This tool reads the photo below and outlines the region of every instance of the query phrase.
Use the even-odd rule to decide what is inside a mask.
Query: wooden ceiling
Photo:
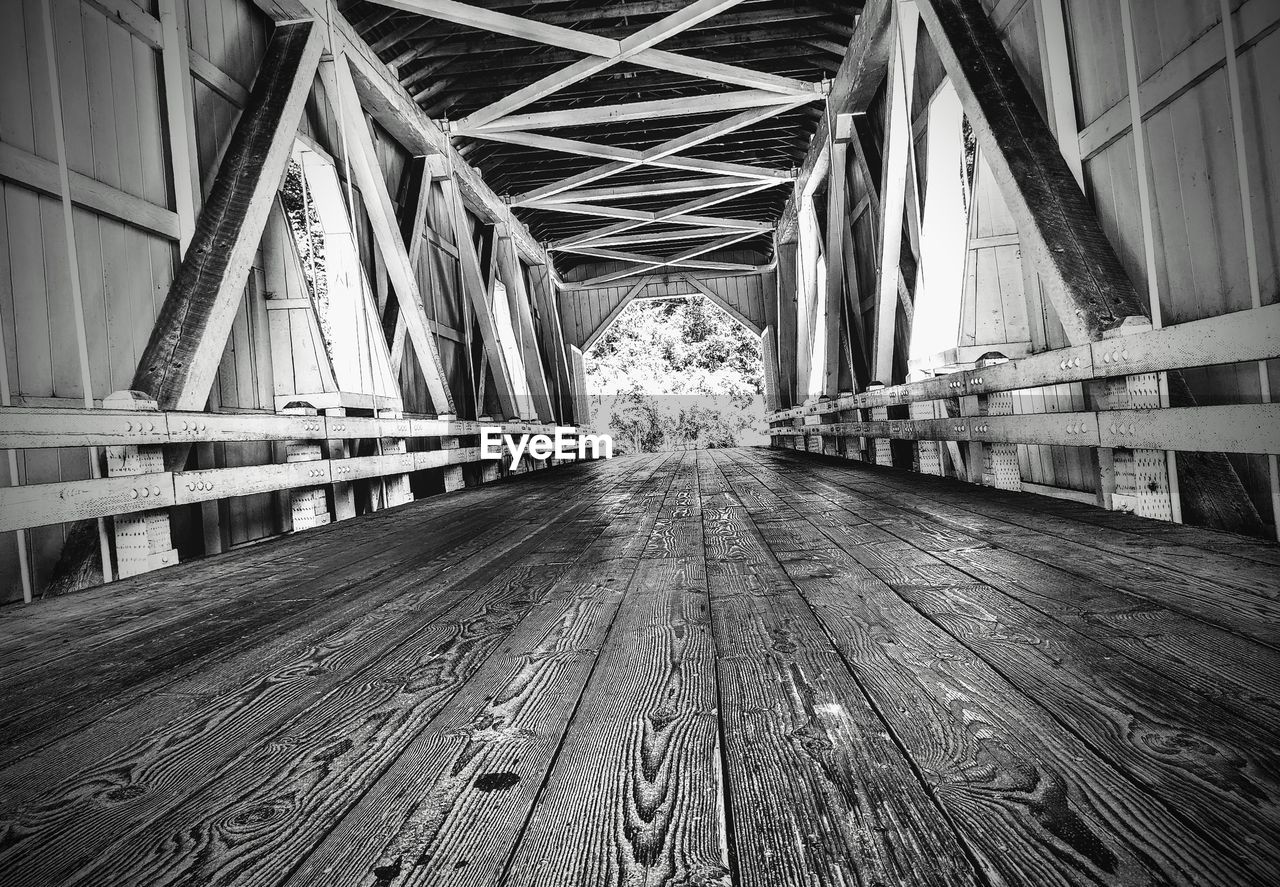
[[[582,262],[599,262],[601,249],[669,258],[723,244],[771,255],[771,229],[785,205],[791,171],[802,161],[824,109],[824,82],[838,69],[862,3],[829,0],[470,0],[339,0],[338,7],[429,115],[453,128],[455,145],[497,193],[511,196],[513,211],[539,239],[551,245],[562,276]],[[644,218],[701,199],[673,225]],[[627,165],[639,152],[658,157],[665,165]],[[608,122],[582,122],[581,116],[602,107]],[[508,98],[538,83],[533,101]],[[657,103],[619,114],[613,108],[641,102]],[[636,51],[635,44],[653,33],[662,37]],[[539,116],[556,111],[575,111],[566,117]],[[745,74],[762,74],[759,84]]]

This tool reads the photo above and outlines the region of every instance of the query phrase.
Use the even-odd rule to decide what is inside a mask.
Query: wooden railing
[[[0,450],[78,447],[105,448],[105,476],[81,480],[0,487],[0,532],[106,517],[112,517],[117,567],[123,577],[178,561],[169,536],[167,508],[253,494],[290,491],[293,530],[303,529],[355,514],[349,485],[362,479],[382,478],[385,506],[411,501],[408,474],[429,469],[444,469],[444,489],[462,487],[461,465],[481,463],[483,481],[495,478],[501,470],[521,470],[556,462],[527,455],[517,467],[509,458],[483,460],[479,445],[464,445],[487,428],[517,437],[539,434],[555,435],[558,426],[519,421],[466,421],[449,417],[321,415],[306,405],[286,414],[168,412],[129,391],[107,397],[103,409],[0,408]],[[255,442],[283,442],[286,461],[270,464],[194,470],[166,470],[164,456],[190,444]],[[352,456],[347,441],[377,440],[378,455]],[[581,429],[559,426],[562,436],[576,443]],[[433,441],[436,449],[410,448],[411,441]]]
[[[1098,450],[1098,504],[1154,517],[1176,517],[1176,485],[1171,492],[1169,467],[1176,452],[1250,453],[1272,456],[1280,453],[1280,405],[1265,403],[1170,407],[1164,373],[1215,364],[1258,362],[1280,357],[1280,308],[1278,304],[1152,330],[1145,319],[1130,319],[1102,341],[1045,352],[1016,360],[981,360],[975,368],[890,387],[873,386],[864,392],[817,400],[769,414],[769,433],[775,445],[845,456],[884,465],[891,464],[890,440],[917,441],[917,468],[924,473],[944,475],[949,460],[954,474],[972,482],[1018,490],[1017,444],[1090,447]],[[1015,414],[1013,392],[1068,383],[1088,383],[1094,410]],[[910,418],[889,418],[889,408],[907,406]]]

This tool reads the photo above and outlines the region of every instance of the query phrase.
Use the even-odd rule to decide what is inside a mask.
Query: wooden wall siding
[[[68,167],[73,171],[159,205],[167,205],[167,195],[155,51],[124,28],[81,0],[50,0],[64,113]],[[0,29],[0,103],[7,111],[0,120],[0,141],[53,162],[57,160],[40,0],[10,0],[5,5],[5,28]]]
[[[1165,324],[1241,310],[1250,306],[1244,249],[1244,227],[1236,169],[1222,35],[1217,4],[1188,1],[1134,0],[1135,41],[1152,198],[1152,221],[1156,245],[1156,277]],[[1117,3],[1073,0],[1066,8],[1087,188],[1123,265],[1141,289],[1147,286],[1135,158]],[[1280,164],[1280,115],[1273,113],[1280,100],[1280,6],[1267,0],[1233,3],[1241,78],[1248,171],[1254,197],[1253,216],[1263,304],[1275,302],[1280,261],[1280,205],[1276,177]],[[1226,366],[1185,373],[1190,388],[1201,403],[1257,402],[1261,391],[1254,367]],[[1264,518],[1271,513],[1265,458],[1233,455],[1232,461]],[[1280,377],[1273,360],[1270,370],[1273,390]]]
[[[185,0],[190,47],[230,78],[247,88],[252,84],[267,43],[268,27],[265,18],[250,0]]]

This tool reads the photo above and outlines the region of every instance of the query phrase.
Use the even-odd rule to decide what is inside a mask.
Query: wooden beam
[[[474,137],[482,133],[517,130],[528,131],[676,117],[682,117],[790,103],[793,99],[789,95],[763,90],[740,90],[707,95],[576,108],[566,110],[506,116],[482,125],[474,125],[465,120],[452,125],[449,131],[455,137]],[[810,100],[817,101],[822,97],[815,93]]]
[[[584,352],[590,349],[599,338],[605,332],[618,316],[637,296],[649,282],[651,278],[647,276],[637,281],[601,322],[588,335],[584,342],[577,346],[577,349]],[[575,420],[581,422],[580,418]]]
[[[311,89],[323,45],[322,29],[309,21],[277,26],[271,39],[249,103],[238,122],[229,147],[197,225],[192,245],[181,263],[140,360],[132,387],[153,397],[165,409],[203,409],[208,398],[246,282],[291,151],[301,113]]]
[[[444,158],[432,157],[428,159],[428,167],[434,177],[440,182],[453,223],[454,244],[458,248],[462,285],[476,315],[484,347],[484,353],[495,380],[497,398],[506,418],[515,418],[521,415],[490,301],[491,291],[485,280],[458,185]]]
[[[448,0],[375,0],[382,4],[479,29],[572,50],[609,60],[624,53],[623,41],[556,26]],[[753,71],[736,66],[693,58],[646,47],[626,57],[629,63],[750,87],[785,93],[800,94],[817,91],[820,85]],[[504,112],[500,107],[497,114],[486,108],[484,116],[474,116],[468,121],[473,125],[497,118]],[[567,79],[589,68],[585,63],[563,75]]]
[[[470,125],[480,125],[497,120],[518,109],[620,63],[628,61],[665,39],[743,1],[741,0],[695,0],[687,5],[656,22],[619,41],[617,52],[604,57],[596,56],[583,59],[542,78],[510,95],[475,112],[466,119]]]
[[[794,241],[776,242],[775,249],[777,257],[777,289],[776,293],[777,335],[776,344],[778,367],[778,395],[781,408],[785,409],[796,405],[796,356],[798,336],[797,263],[798,244]]]
[[[572,370],[557,303],[556,286],[551,268],[545,265],[531,266],[529,279],[543,334],[542,347],[545,352],[550,354],[554,375],[554,400],[556,421],[569,425],[572,397],[571,386]]]
[[[753,264],[731,262],[705,261],[687,261],[667,259],[660,257],[608,249],[599,249],[588,247],[583,247],[568,250],[574,253],[608,260],[632,262],[650,265],[668,264],[689,267],[696,267],[707,270],[753,270],[757,267]]]
[[[112,187],[69,169],[68,174],[71,199],[74,204],[173,241],[179,241],[181,230],[178,214],[166,208]],[[59,165],[9,144],[0,142],[0,177],[52,197],[61,197]]]
[[[529,414],[545,422],[554,422],[555,418],[536,334],[533,327],[530,298],[521,264],[511,239],[504,226],[499,229],[496,245],[498,274],[505,286],[511,316],[522,358],[532,410]]]
[[[847,152],[852,123],[850,115],[841,115],[840,119],[832,121],[829,170],[828,175],[826,239],[826,269],[824,313],[825,357],[823,395],[834,396],[839,393],[840,348],[842,307],[844,300],[844,244],[846,228],[849,223],[846,210],[847,202]]]
[[[360,190],[375,241],[382,256],[399,304],[399,315],[404,318],[408,336],[413,345],[433,406],[439,413],[455,413],[455,408],[423,304],[415,268],[411,262],[377,158],[376,153],[345,55],[339,55],[320,70],[327,94],[334,97],[334,108],[345,133],[351,168]]]
[[[1131,282],[1059,149],[1052,134],[1023,83],[998,34],[983,11],[965,0],[917,0],[921,17],[966,113],[1027,250],[1031,255],[1042,286],[1071,344],[1097,341],[1128,317],[1145,317],[1150,309]],[[1195,522],[1238,532],[1255,533],[1262,523],[1233,466],[1222,455],[1209,453],[1177,460],[1183,507]],[[1194,406],[1195,399],[1180,372],[1168,375],[1168,397],[1177,406]]]
[[[346,55],[364,109],[412,155],[444,154],[448,156],[464,201],[480,217],[491,222],[505,218],[506,204],[484,182],[479,172],[468,164],[449,143],[449,139],[412,99],[392,73],[342,15],[332,15],[330,0],[252,0],[263,12],[279,24],[295,18],[309,17],[325,22],[333,38],[330,53]],[[522,255],[532,263],[546,262],[548,256],[523,224],[517,220],[513,227],[513,236]]]
[[[721,227],[694,228],[659,231],[639,231],[614,237],[601,237],[590,242],[596,247],[630,246],[638,244],[712,238],[724,236],[725,229]],[[564,251],[570,251],[570,246],[559,248]]]
[[[426,226],[433,179],[421,158],[414,158],[411,162],[421,164],[421,174],[418,179],[418,188],[411,207],[412,219],[409,225],[407,248],[408,266],[416,275],[423,242],[427,230]],[[390,364],[393,373],[398,380],[400,374],[408,331],[408,327],[403,306],[398,304],[393,335],[390,345]],[[428,325],[433,333],[440,334],[442,327],[432,319]],[[397,304],[401,298],[397,291]],[[436,285],[433,278],[430,284]]]
[[[691,248],[668,258],[652,257],[645,257],[634,266],[577,283],[578,287],[599,285],[615,280],[630,277],[641,271],[649,271],[665,267],[678,267],[686,265],[695,257],[726,247],[755,235],[755,231],[735,234],[697,247]]]
[[[765,231],[772,228],[770,223],[707,217],[690,213],[760,190],[765,186],[757,186],[750,188],[731,188],[685,202],[667,209],[653,212],[651,218],[620,222],[605,228],[568,238],[552,244],[552,250],[584,245],[653,223],[684,224],[709,227],[715,226],[737,230]],[[561,209],[563,205],[548,205],[546,209]]]
[[[891,26],[893,8],[899,0],[867,0],[858,19],[841,64],[833,80],[827,104],[833,114],[865,114],[887,71],[893,42]],[[798,171],[796,195],[801,194],[823,160],[828,142],[828,122],[825,116],[819,123],[805,158]],[[800,198],[794,195],[785,208],[778,224],[780,242],[790,240],[794,235]]]
[[[1093,211],[986,15],[956,0],[919,0],[919,12],[974,129],[987,161],[1040,275],[1041,283],[1071,343],[1076,344],[1096,339],[1127,316],[1146,316],[1147,310],[1101,229]]]
[[[754,321],[742,313],[725,298],[691,274],[683,273],[681,278],[755,335],[759,336],[763,335],[763,329]]]
[[[186,24],[186,5],[175,0],[159,0],[159,18],[163,39],[161,60],[168,142],[179,228],[179,257],[186,250],[194,233],[196,215],[201,199],[201,187],[196,143],[194,102],[192,93],[191,72]]]
[[[729,176],[694,178],[661,183],[646,183],[562,192],[549,198],[524,204],[533,208],[546,208],[550,205],[560,203],[579,203],[641,197],[665,196],[703,191],[713,191],[750,183],[752,180]]]
[[[773,116],[796,105],[784,104],[749,110],[703,127],[644,151],[639,159],[618,161],[551,183],[521,195],[514,203],[518,205],[551,196],[571,188],[576,188],[643,164],[651,164],[687,149],[731,133]],[[789,174],[766,170],[756,170],[758,176],[773,179],[789,178]],[[726,171],[723,166],[717,164],[718,171]]]
[[[784,180],[790,177],[790,172],[721,161],[664,154],[653,156],[647,151],[562,138],[521,131],[495,131],[478,133],[475,138],[540,149],[615,161],[626,164],[626,169],[644,165],[708,173],[727,173],[736,177],[757,180]],[[536,205],[540,200],[521,197],[512,203],[519,206]],[[609,175],[622,170],[609,170]]]
[[[919,16],[915,0],[894,3],[893,28],[894,38],[887,100],[888,108],[880,201],[879,251],[872,368],[873,380],[887,385],[892,383],[897,306],[899,298],[899,266],[901,255],[903,213],[905,206],[909,156],[912,144],[909,109],[913,90]]]

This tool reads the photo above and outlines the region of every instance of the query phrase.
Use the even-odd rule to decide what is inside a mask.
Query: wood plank
[[[352,810],[294,872],[287,884],[309,884],[317,878],[357,880],[367,872],[405,884],[434,884],[465,867],[467,879],[496,880],[502,870],[540,788],[638,564],[653,518],[626,526],[626,503],[671,484],[675,463],[657,466],[633,478],[617,512],[545,599],[528,613],[501,647],[417,737]]]
[[[323,43],[320,27],[306,23],[277,28],[246,113],[242,115],[197,225],[195,236],[173,283],[139,363],[132,387],[154,396],[163,408],[203,409],[219,363],[293,143],[293,137],[316,70]]]
[[[504,878],[514,887],[614,883],[714,883],[730,876],[723,824],[722,778],[717,757],[718,730],[714,654],[703,568],[700,558],[646,557],[637,570],[601,658],[570,725],[562,749],[537,802]],[[565,853],[565,835],[574,835],[573,848]],[[692,474],[692,460],[687,458],[681,472]]]
[[[1014,525],[973,511],[967,498],[961,497],[950,483],[938,483],[927,502],[912,497],[904,506],[953,533],[958,532],[1056,566],[1078,576],[1110,586],[1125,593],[1227,629],[1239,635],[1274,647],[1280,642],[1274,627],[1280,602],[1222,584],[1102,551],[1098,548]],[[875,482],[853,486],[838,474],[824,479],[835,495],[870,496],[880,501],[902,496],[904,490],[896,484],[883,490],[874,489]]]
[[[728,789],[742,885],[858,882],[893,884],[971,884],[975,876],[964,849],[825,632],[755,526],[750,510],[734,503],[712,504],[712,496],[736,491],[738,474],[713,451],[699,456],[706,539],[707,576],[716,641]]]
[[[50,631],[35,631],[28,616],[26,633],[32,644],[6,644],[5,657],[14,676],[41,669],[48,656],[67,657],[64,666],[77,676],[72,682],[58,669],[5,683],[8,733],[4,754],[16,757],[128,705],[140,693],[150,692],[214,664],[193,658],[193,650],[204,650],[216,660],[237,653],[241,646],[288,629],[290,619],[302,618],[311,606],[358,588],[359,576],[380,576],[384,569],[338,554],[338,566],[329,558],[314,556],[330,552],[340,532],[323,529],[235,555],[236,568],[223,578],[226,560],[197,562],[181,566],[193,578],[187,594],[156,594],[170,579],[162,572],[111,587],[111,595],[83,595],[90,609],[87,615],[69,623],[65,612],[46,617]],[[494,557],[529,538],[522,526],[542,525],[524,517],[515,523],[503,518],[500,492],[483,489],[465,502],[454,500],[420,513],[408,527],[423,528],[436,519],[451,527],[457,522],[463,536],[443,532],[433,545],[424,547],[421,542],[385,544],[387,529],[403,511],[367,518],[348,532],[352,545],[370,545],[383,538],[382,563],[416,550],[426,559],[445,553],[488,524],[506,528],[505,535],[480,532]],[[562,482],[553,495],[524,499],[532,515],[545,507],[547,520],[559,520],[582,484]],[[246,569],[266,580],[288,579],[271,594],[281,599],[273,609],[265,599],[246,602],[242,574]],[[211,636],[181,638],[220,611]],[[135,652],[149,642],[163,644],[164,655],[141,661]],[[55,639],[70,626],[93,640],[72,644]],[[328,577],[327,591],[298,594],[320,577]],[[108,676],[114,692],[100,694],[102,676]],[[273,614],[285,622],[269,625]]]
[[[539,521],[536,529],[501,557],[481,550],[470,566],[449,583],[422,582],[427,570],[439,571],[441,564],[428,562],[415,572],[419,589],[414,597],[403,598],[415,581],[393,583],[400,591],[369,612],[329,634],[305,631],[272,651],[277,660],[265,681],[223,671],[225,684],[207,687],[199,676],[185,686],[201,698],[176,734],[171,713],[149,725],[153,733],[140,747],[124,746],[120,753],[139,763],[139,776],[149,771],[143,762],[162,747],[167,761],[182,747],[189,762],[186,770],[154,772],[151,780],[177,779],[169,790],[132,795],[107,816],[129,826],[123,834],[104,831],[102,818],[77,834],[78,843],[113,841],[113,858],[87,863],[87,875],[99,864],[116,873],[136,865],[139,880],[154,880],[163,871],[199,863],[202,856],[153,857],[147,822],[166,815],[190,818],[204,784],[209,813],[238,800],[217,789],[228,777],[246,780],[245,791],[298,790],[298,780],[317,780],[350,766],[379,768],[376,760],[359,752],[315,770],[310,755],[295,757],[293,741],[271,741],[270,736],[313,735],[322,752],[338,731],[350,737],[352,724],[364,724],[385,757],[400,749],[387,720],[351,712],[351,707],[395,717],[412,736],[412,724],[402,720],[422,713],[421,706],[440,705],[480,662],[573,558],[562,555],[531,557],[564,532],[560,526]],[[38,814],[46,826],[76,818],[75,805],[89,799],[72,792],[64,806]],[[39,863],[28,856],[7,854],[8,870]],[[104,728],[131,730],[137,719],[125,713]],[[86,865],[86,857],[64,858],[55,865],[62,872]],[[418,680],[412,676],[433,660],[443,666]],[[303,769],[291,773],[280,770],[281,754]],[[211,820],[209,840],[220,841],[220,817]],[[216,868],[201,880],[213,883],[222,863],[215,857],[208,860]],[[259,801],[244,799],[245,815],[262,808]],[[133,767],[108,764],[113,773],[129,772]],[[578,533],[598,531],[588,520]],[[293,861],[277,856],[277,863],[290,868]],[[249,842],[242,851],[254,853],[255,842]],[[322,788],[314,802],[326,803]],[[306,823],[306,809],[294,808]],[[207,781],[221,771],[222,780]]]
[[[981,864],[1013,883],[1076,884],[1082,876],[1109,884],[1125,878],[1248,882],[1249,876],[1231,859],[1216,851],[1167,807],[1150,797],[1030,698],[1020,693],[1000,674],[908,604],[853,558],[853,544],[829,533],[832,549],[797,553],[783,565],[853,668],[901,744],[931,778],[932,790]],[[788,502],[790,512],[819,528],[808,505]],[[782,466],[762,469],[776,488],[785,486]],[[1027,795],[1053,801],[1027,806]],[[772,459],[795,463],[779,454]]]

